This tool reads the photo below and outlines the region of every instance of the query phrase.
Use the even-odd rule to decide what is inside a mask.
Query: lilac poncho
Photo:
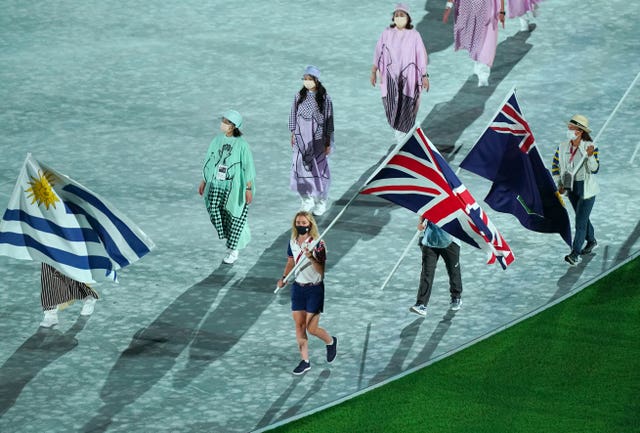
[[[414,29],[399,30],[395,27],[385,29],[378,40],[374,54],[373,63],[378,69],[380,76],[380,84],[383,103],[388,121],[391,127],[402,132],[409,132],[414,125],[419,106],[422,87],[422,76],[427,72],[427,53],[420,34]]]
[[[304,100],[300,101],[300,93],[296,94],[291,110],[289,120],[289,130],[293,133],[294,139],[290,185],[292,190],[303,196],[310,196],[322,199],[327,199],[330,183],[330,173],[326,151],[326,147],[333,147],[334,140],[333,108],[331,98],[326,93],[323,107],[318,107],[315,92],[309,91]]]
[[[493,63],[495,56],[497,44],[498,28],[498,15],[501,6],[499,0],[457,0],[456,5],[454,31],[455,50],[464,49],[468,51],[471,58],[476,61],[491,67]]]
[[[543,0],[508,0],[508,14],[509,18],[514,18],[519,17],[524,15],[528,12],[534,11],[536,5]]]

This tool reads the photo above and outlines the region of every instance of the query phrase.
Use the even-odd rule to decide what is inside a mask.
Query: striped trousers
[[[44,310],[50,310],[54,309],[59,305],[74,300],[80,300],[90,296],[99,299],[98,293],[84,283],[75,280],[61,273],[48,264],[42,263],[41,280],[41,303]]]

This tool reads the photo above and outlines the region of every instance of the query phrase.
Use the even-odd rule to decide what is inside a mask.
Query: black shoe
[[[310,362],[307,362],[303,360],[301,360],[297,367],[293,370],[293,374],[296,375],[300,375],[311,369]]]
[[[454,311],[456,311],[460,309],[462,305],[462,302],[460,298],[458,298],[452,297],[451,300],[450,305],[450,309]]]
[[[571,266],[576,266],[580,261],[580,257],[572,253],[564,257],[564,260]]]
[[[598,244],[596,240],[592,240],[594,241],[588,241],[586,245],[580,253],[581,255],[585,255],[590,254],[593,250],[597,248]]]
[[[333,343],[329,345],[326,345],[327,355],[327,361],[328,363],[332,363],[336,357],[337,355],[337,337],[333,337]]]

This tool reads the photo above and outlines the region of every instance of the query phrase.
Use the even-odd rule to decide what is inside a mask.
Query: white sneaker
[[[94,308],[97,301],[97,299],[91,296],[87,296],[83,301],[83,306],[80,315],[84,316],[88,316],[92,314],[94,312]]]
[[[313,198],[309,196],[302,196],[301,199],[301,204],[300,211],[311,212],[314,207],[315,203]]]
[[[49,328],[53,326],[58,324],[57,308],[55,309],[49,310],[45,310],[44,313],[44,317],[40,324],[41,327]]]
[[[318,199],[315,203],[315,205],[313,209],[313,214],[317,216],[321,216],[326,212],[327,206],[326,207],[327,200],[325,199]]]
[[[524,16],[519,18],[520,26],[520,31],[529,31],[530,27],[529,26],[529,21],[526,16]]]
[[[423,317],[427,315],[427,309],[425,305],[421,304],[415,304],[414,306],[410,307],[410,311]]]
[[[237,260],[239,255],[239,251],[237,250],[228,250],[228,253],[223,260],[225,262],[223,263],[232,264]]]
[[[491,69],[489,66],[479,62],[476,62],[474,66],[474,72],[478,78],[478,87],[483,87],[488,86],[488,81],[490,74]]]

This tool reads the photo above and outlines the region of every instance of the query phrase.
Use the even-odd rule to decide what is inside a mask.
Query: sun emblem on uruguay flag
[[[55,183],[55,176],[51,173],[46,171],[44,172],[39,172],[38,178],[31,176],[29,183],[31,187],[26,190],[29,194],[28,198],[32,199],[31,205],[37,202],[38,207],[39,205],[44,204],[48,211],[50,206],[56,207],[55,203],[61,201],[55,193],[52,188]]]

